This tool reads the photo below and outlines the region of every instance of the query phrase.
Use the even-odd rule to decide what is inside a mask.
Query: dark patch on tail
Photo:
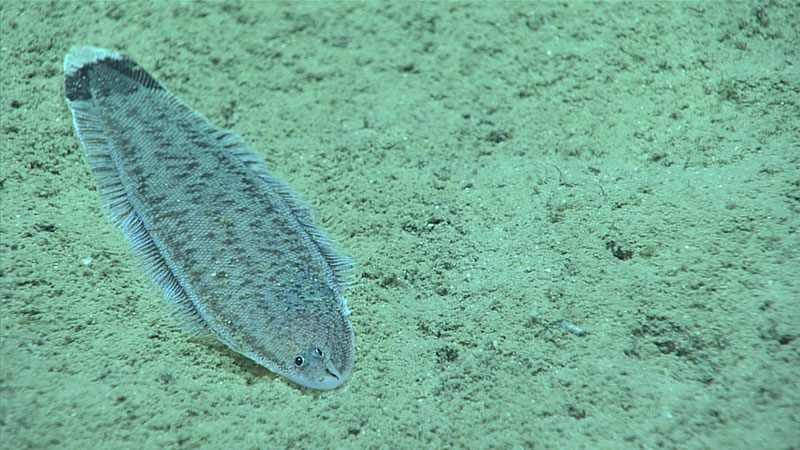
[[[147,72],[140,67],[136,62],[129,58],[124,56],[120,56],[116,57],[112,55],[86,63],[78,69],[71,73],[67,73],[65,79],[65,92],[66,96],[69,101],[82,101],[90,100],[92,96],[90,89],[91,82],[99,67],[110,69],[118,74],[134,81],[143,88],[157,90],[165,90],[161,84]]]

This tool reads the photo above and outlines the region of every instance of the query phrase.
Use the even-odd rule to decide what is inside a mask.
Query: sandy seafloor
[[[800,40],[800,6],[794,1],[726,3],[173,3],[22,3],[0,3],[2,80],[1,255],[0,448],[747,448],[800,449]],[[217,343],[188,339],[160,295],[145,279],[122,234],[104,217],[95,182],[75,135],[63,94],[62,61],[69,47],[80,43],[116,49],[134,58],[174,93],[220,127],[233,128],[310,206],[338,249],[356,260],[355,285],[346,292],[357,343],[354,373],[342,388],[322,393],[299,388]],[[584,329],[579,336],[558,325],[563,320]]]

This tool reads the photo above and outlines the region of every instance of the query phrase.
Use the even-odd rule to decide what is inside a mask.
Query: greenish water
[[[797,448],[800,443],[800,238],[800,92],[798,6],[796,2],[708,3],[365,3],[0,3],[0,61],[2,69],[0,189],[0,448],[653,448]],[[356,337],[356,367],[344,387],[323,393],[298,388],[217,343],[188,339],[157,290],[149,286],[123,237],[101,213],[101,200],[77,139],[63,96],[62,62],[70,46],[84,44],[116,49],[134,58],[174,93],[218,126],[235,129],[310,206],[340,251],[356,259],[355,285],[346,292]],[[558,325],[563,320],[585,331],[579,336]]]

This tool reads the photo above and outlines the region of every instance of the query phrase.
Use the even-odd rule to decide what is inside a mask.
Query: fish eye
[[[304,358],[301,356],[297,356],[294,361],[296,366],[300,367],[302,366],[304,362]]]

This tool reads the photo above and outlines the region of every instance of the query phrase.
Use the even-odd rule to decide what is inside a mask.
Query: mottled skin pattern
[[[103,50],[84,47],[72,50],[65,63],[67,98],[75,118],[75,123],[111,213],[150,266],[150,272],[178,307],[199,328],[209,328],[227,345],[273,371],[309,388],[328,389],[341,385],[353,366],[353,334],[339,286],[349,260],[335,255],[322,234],[315,229],[306,210],[297,203],[287,188],[269,175],[235,135],[212,128],[203,117],[181,103],[130,59]]]

